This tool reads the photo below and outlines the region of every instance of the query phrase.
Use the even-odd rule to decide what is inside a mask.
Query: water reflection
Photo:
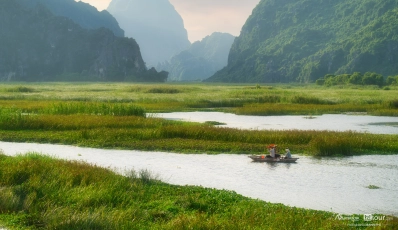
[[[361,156],[338,158],[317,158],[301,156],[296,164],[278,163],[255,163],[245,155],[237,155],[221,154],[217,155],[195,154],[189,155],[158,152],[149,152],[118,150],[109,150],[75,147],[71,146],[0,142],[0,147],[8,156],[33,151],[69,160],[79,160],[105,167],[110,167],[121,173],[132,169],[137,170],[146,169],[160,176],[163,181],[178,185],[199,185],[212,188],[232,190],[242,195],[276,203],[282,203],[287,205],[348,214],[380,213],[398,215],[398,155],[388,156]],[[368,185],[375,185],[381,189],[369,189]]]
[[[214,121],[219,122],[226,123],[226,125],[220,125],[223,127],[237,128],[242,129],[265,130],[289,130],[293,129],[304,130],[319,130],[342,131],[349,131],[366,132],[378,134],[398,134],[398,117],[373,116],[357,115],[331,114],[333,115],[312,116],[310,120],[305,116],[247,116],[216,112],[177,112],[173,113],[168,113],[150,114],[150,116],[168,119],[198,122]]]

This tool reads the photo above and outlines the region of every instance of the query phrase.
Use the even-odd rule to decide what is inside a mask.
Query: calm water
[[[287,205],[335,212],[345,214],[355,213],[360,214],[377,213],[398,215],[398,155],[390,156],[361,156],[342,158],[325,158],[319,159],[311,157],[301,156],[297,164],[286,164],[254,163],[245,155],[229,155],[225,154],[215,155],[197,154],[187,155],[158,152],[149,152],[118,150],[107,150],[57,145],[17,143],[10,143],[0,142],[0,148],[8,155],[14,155],[34,151],[64,159],[84,161],[113,169],[120,173],[132,169],[138,170],[147,169],[159,176],[161,180],[172,184],[183,185],[199,185],[212,188],[232,190],[242,195],[275,203],[282,203]],[[367,189],[368,185],[376,185],[381,189]]]
[[[304,130],[319,130],[342,131],[349,131],[366,132],[378,134],[398,134],[398,117],[371,116],[359,115],[341,115],[343,114],[330,115],[314,116],[310,118],[303,116],[248,116],[217,112],[177,112],[173,113],[168,113],[150,114],[150,116],[159,117],[169,119],[198,122],[215,121],[226,123],[226,125],[220,125],[226,127],[244,129],[267,130],[289,130],[293,129]]]

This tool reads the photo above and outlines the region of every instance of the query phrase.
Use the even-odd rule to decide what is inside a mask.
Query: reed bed
[[[296,130],[284,131],[264,131],[242,130],[216,127],[210,124],[189,123],[137,116],[121,116],[76,114],[72,115],[24,115],[15,111],[8,114],[0,114],[0,140],[7,141],[21,141],[70,144],[103,148],[116,148],[150,150],[159,150],[179,152],[236,153],[260,153],[265,151],[265,146],[271,143],[276,143],[282,148],[288,147],[297,153],[321,156],[367,154],[394,154],[398,152],[398,137],[394,135],[379,135],[351,132],[303,131]]]
[[[58,115],[85,114],[103,115],[124,116],[140,116],[145,117],[146,115],[144,108],[143,108],[131,103],[125,104],[127,103],[106,103],[84,102],[64,102],[60,103],[54,104],[46,108],[39,112],[46,114]]]
[[[348,132],[341,133],[322,131],[247,131],[214,127],[211,123],[203,124],[189,124],[180,122],[164,121],[146,116],[146,112],[209,110],[225,111],[239,114],[262,115],[315,115],[329,113],[346,113],[357,112],[366,114],[398,116],[394,98],[398,98],[398,90],[394,88],[387,91],[365,88],[319,88],[311,86],[290,85],[256,86],[244,85],[168,84],[85,84],[54,83],[50,84],[28,84],[24,87],[32,89],[30,93],[9,91],[21,85],[3,85],[0,96],[23,96],[28,98],[22,100],[18,99],[0,100],[0,139],[10,141],[23,141],[70,144],[95,147],[152,150],[162,150],[180,152],[206,152],[259,153],[264,151],[264,147],[270,143],[276,143],[284,147],[289,147],[296,152],[320,156],[366,154],[397,154],[397,137],[391,135],[376,135]]]
[[[349,221],[337,219],[335,213],[284,206],[247,198],[230,191],[212,189],[194,186],[177,186],[166,184],[158,180],[149,171],[127,172],[125,176],[118,175],[108,169],[77,162],[54,159],[34,153],[10,157],[0,154],[0,220],[6,227],[18,229],[194,229],[350,229]],[[392,229],[397,226],[397,219],[392,217],[388,224],[380,228],[388,226]]]

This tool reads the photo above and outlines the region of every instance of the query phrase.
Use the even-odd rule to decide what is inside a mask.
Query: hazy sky
[[[226,32],[236,36],[238,36],[242,27],[254,8],[261,0],[169,0],[171,4],[173,4],[175,8],[182,17],[184,21],[184,25],[188,32],[189,40],[192,42],[199,40],[214,32]],[[100,11],[107,8],[111,0],[81,0],[96,7]]]

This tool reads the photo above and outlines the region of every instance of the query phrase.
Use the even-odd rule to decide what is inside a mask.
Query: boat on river
[[[281,157],[275,158],[269,157],[262,155],[251,155],[247,157],[251,158],[254,162],[262,162],[279,163],[294,163],[300,158],[287,158]]]

